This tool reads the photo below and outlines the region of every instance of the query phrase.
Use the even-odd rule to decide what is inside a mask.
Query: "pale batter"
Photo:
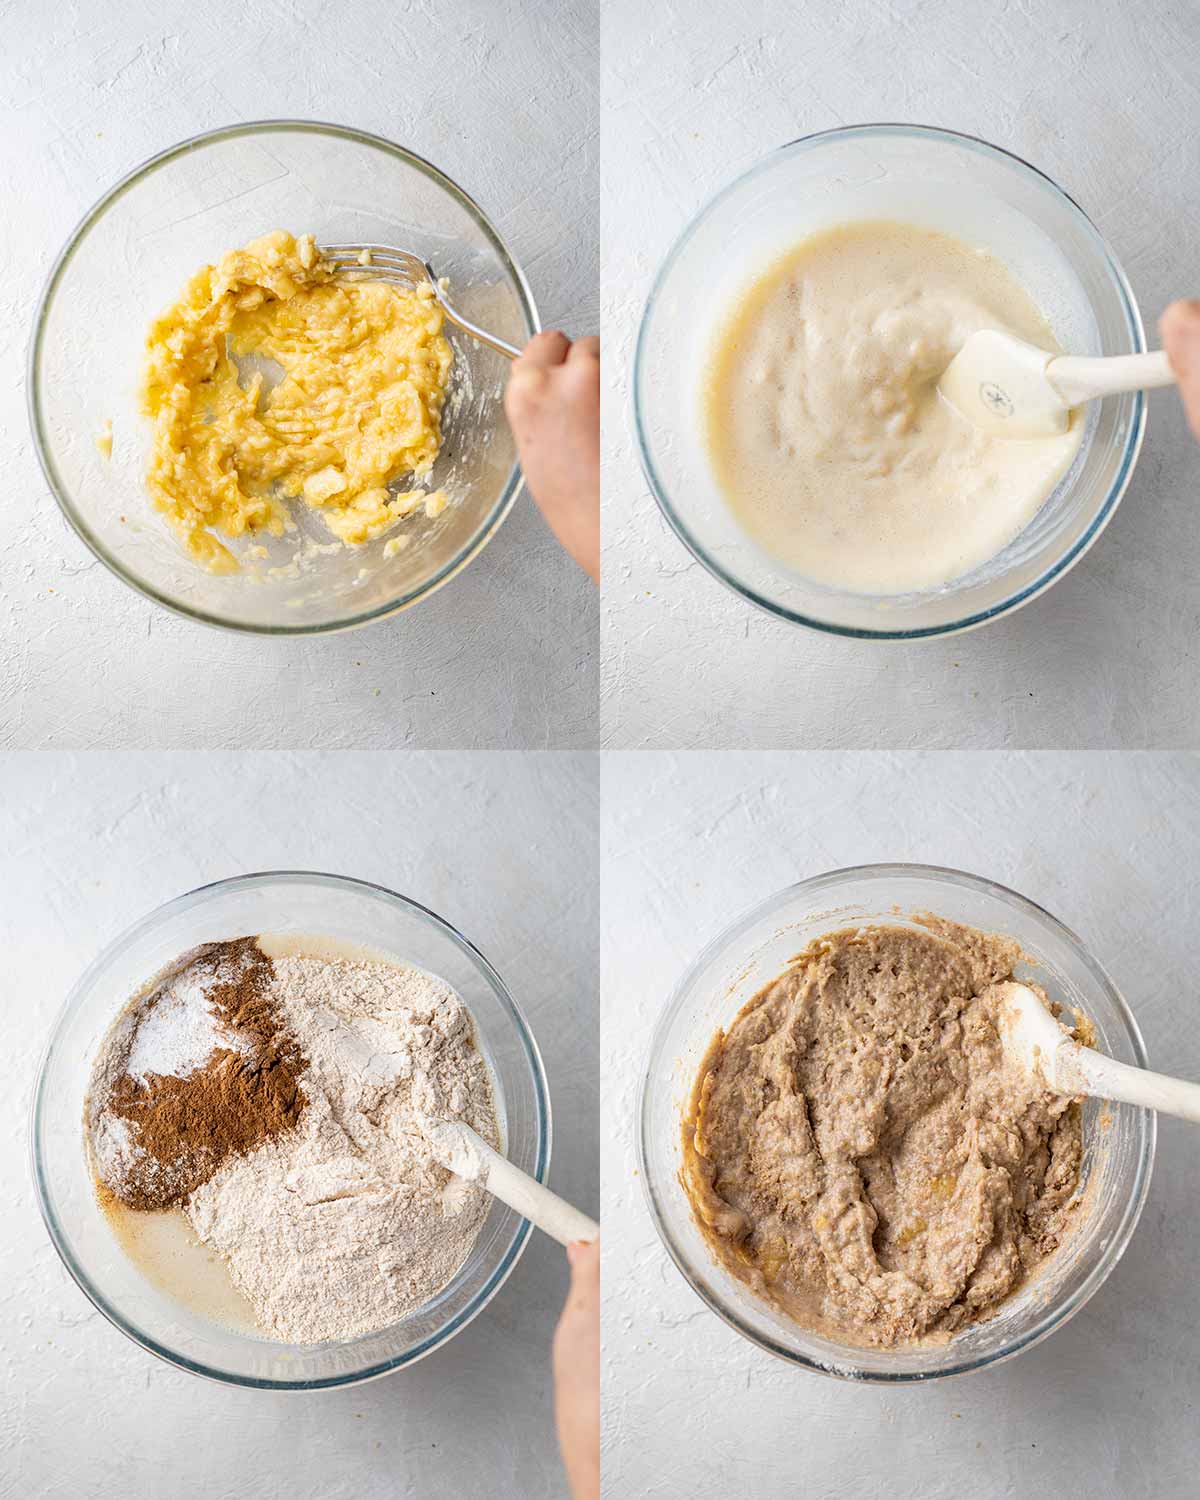
[[[1027,1073],[1006,1064],[996,1026],[999,983],[1009,978],[1021,951],[1013,941],[928,917],[921,930],[892,926],[841,930],[818,940],[745,1006],[727,1032],[717,1033],[699,1070],[683,1132],[683,1181],[700,1227],[727,1268],[795,1320],[840,1342],[888,1347],[938,1337],[991,1315],[1053,1252],[1072,1227],[1082,1158],[1079,1104],[1039,1086]]]
[[[1083,435],[1078,414],[1066,435],[1027,440],[987,437],[939,398],[935,383],[970,334],[989,327],[1006,331],[1049,350],[1059,350],[1049,327],[1022,287],[1000,261],[944,234],[891,221],[853,224],[814,235],[769,268],[739,303],[721,332],[703,388],[707,439],[720,490],[742,525],[762,548],[818,583],[863,593],[893,595],[936,588],[974,569],[998,553],[1027,525],[1070,467]]]
[[[319,511],[331,534],[346,545],[361,544],[387,531],[419,506],[436,515],[446,497],[415,487],[394,495],[386,486],[403,475],[427,475],[440,451],[441,417],[453,355],[442,333],[443,314],[429,286],[408,289],[376,282],[334,280],[311,239],[277,231],[227,254],[192,278],[179,301],[154,322],[148,335],[142,407],[154,424],[147,481],[153,503],[172,523],[195,558],[216,571],[232,571],[238,564],[222,540],[262,531],[278,536],[295,527],[285,502],[298,500]],[[281,371],[279,381],[267,392],[261,360]]]

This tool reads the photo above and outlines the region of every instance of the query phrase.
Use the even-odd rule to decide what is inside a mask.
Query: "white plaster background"
[[[1200,295],[1196,185],[1200,178],[1200,32],[1194,0],[1053,0],[806,0],[750,0],[731,6],[720,0],[605,0],[602,68],[603,320],[605,340],[605,533],[601,711],[604,742],[616,747],[717,748],[1192,747],[1200,741],[1200,660],[1197,656],[1200,460],[1172,392],[1154,395],[1141,461],[1115,518],[1090,554],[1046,595],[1007,620],[959,639],[899,646],[835,640],[785,625],[742,603],[692,560],[661,519],[635,459],[629,406],[629,376],[637,325],[651,280],[671,244],[708,196],[777,145],[816,130],[871,120],[918,121],[981,135],[1027,158],[1065,186],[1098,225],[1127,269],[1152,339],[1158,313],[1176,295]]]
[[[1039,1500],[1073,1494],[1095,1500],[1183,1500],[1196,1494],[1200,1453],[1196,1223],[1200,1175],[1196,1127],[1160,1117],[1157,1162],[1144,1215],[1123,1260],[1085,1308],[1043,1344],[998,1368],[921,1388],[858,1386],[799,1371],[758,1350],[710,1314],[669,1261],[651,1225],[635,1170],[635,1107],[653,1025],[675,984],[701,948],[748,907],[798,879],[855,863],[909,859],[964,868],[1010,885],[1043,905],[1081,935],[1133,1006],[1154,1067],[1200,1079],[1200,1039],[1196,1031],[1195,872],[1200,856],[1200,756],[1065,754],[732,754],[611,754],[602,767],[602,1189],[605,1231],[604,1307],[605,1493],[613,1500],[736,1495],[752,1500],[889,1496],[889,1500]]]
[[[136,1347],[92,1308],[59,1263],[35,1206],[27,1162],[27,1118],[36,1070],[53,1018],[84,966],[120,931],[165,900],[205,882],[254,868],[315,867],[373,880],[413,895],[458,925],[490,958],[522,1007],[542,1048],[555,1114],[551,1185],[593,1215],[597,1209],[597,765],[594,753],[507,756],[492,754],[64,754],[45,752],[2,757],[0,812],[0,998],[7,1030],[0,1054],[0,1174],[6,1197],[0,1246],[0,1496],[5,1500],[246,1500],[560,1500],[565,1490],[553,1430],[549,1365],[550,1339],[567,1284],[565,1255],[544,1236],[534,1234],[515,1272],[485,1311],[448,1345],[410,1370],[341,1393],[268,1393],[217,1386],[172,1369]]]
[[[351,124],[396,140],[435,161],[481,203],[529,276],[545,327],[597,331],[597,0],[128,0],[77,0],[61,6],[2,0],[0,15],[0,345],[6,352],[0,390],[0,746],[12,748],[196,748],[593,747],[597,734],[598,608],[594,589],[557,545],[526,494],[482,555],[448,587],[401,616],[343,636],[285,640],[235,636],[177,619],[112,578],[63,522],[34,457],[26,419],[23,365],[34,307],[51,262],[79,218],[114,181],[156,151],[205,129],[247,119],[299,116]]]

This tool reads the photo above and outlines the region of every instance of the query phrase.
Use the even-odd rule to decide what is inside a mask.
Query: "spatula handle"
[[[1200,1084],[1186,1081],[1131,1066],[1088,1048],[1069,1043],[1059,1050],[1059,1058],[1080,1074],[1087,1093],[1140,1106],[1200,1123]]]
[[[1165,351],[1101,358],[1062,355],[1051,360],[1046,367],[1046,377],[1065,400],[1074,405],[1099,396],[1166,386],[1176,382]]]
[[[593,1241],[599,1237],[599,1225],[499,1154],[484,1145],[485,1172],[480,1179],[490,1193],[564,1246],[578,1240]]]

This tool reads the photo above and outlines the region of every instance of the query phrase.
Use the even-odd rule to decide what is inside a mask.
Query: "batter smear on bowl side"
[[[837,1341],[862,1346],[898,1346],[949,1335],[992,1314],[1052,1255],[1073,1227],[1082,1153],[1080,1103],[1050,1092],[1005,1062],[996,1024],[1001,985],[1022,954],[1014,941],[934,918],[921,918],[922,927],[872,926],[833,932],[815,941],[744,1007],[727,1031],[717,1032],[700,1067],[683,1128],[683,1183],[700,1229],[725,1267],[793,1320]]]
[[[1067,433],[1023,441],[983,434],[937,395],[937,381],[970,334],[988,328],[1009,332],[1044,349],[1061,352],[1046,321],[1007,267],[997,259],[940,232],[882,220],[857,223],[815,234],[776,262],[744,293],[720,332],[702,388],[709,457],[722,495],[741,525],[762,548],[814,582],[860,593],[891,596],[936,589],[988,562],[1025,528],[1070,468],[1082,441],[1083,421],[1077,412]]]
[[[441,450],[441,416],[454,354],[442,333],[443,313],[429,285],[409,289],[379,282],[339,280],[321,259],[312,238],[275,231],[201,269],[149,330],[141,407],[154,424],[147,482],[153,504],[172,523],[191,555],[213,571],[235,571],[239,564],[225,541],[262,531],[275,536],[296,528],[286,502],[295,500],[318,511],[333,538],[357,546],[381,535],[421,506],[432,516],[446,507],[446,495],[416,486],[396,494],[387,488],[396,478],[427,475]],[[250,356],[277,368],[279,380],[268,392],[263,367],[238,369]]]

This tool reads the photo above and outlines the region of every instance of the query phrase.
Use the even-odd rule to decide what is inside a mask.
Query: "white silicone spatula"
[[[593,1241],[599,1237],[599,1225],[515,1166],[480,1137],[472,1128],[462,1121],[429,1121],[421,1127],[439,1162],[457,1175],[477,1182],[494,1196],[565,1246],[578,1240]]]
[[[1179,1080],[1123,1063],[1074,1041],[1032,990],[1016,981],[1006,984],[999,1024],[1006,1055],[1044,1080],[1054,1092],[1089,1095],[1138,1105],[1200,1123],[1200,1084]]]
[[[988,433],[1019,439],[1060,434],[1068,430],[1071,408],[1096,397],[1172,384],[1176,380],[1164,351],[1104,358],[1057,355],[998,330],[984,330],[971,335],[942,375],[937,387],[942,397],[973,425]]]

